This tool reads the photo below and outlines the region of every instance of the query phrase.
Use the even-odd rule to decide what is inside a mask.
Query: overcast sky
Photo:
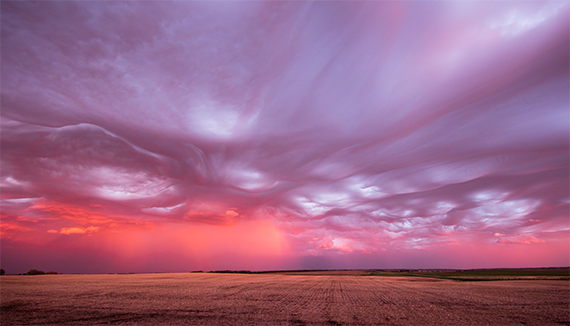
[[[33,268],[63,272],[139,272],[225,269],[434,268],[570,266],[569,173],[569,1],[306,2],[271,2],[255,1],[209,2],[190,1],[160,2],[95,1],[1,2],[1,265],[9,273],[21,273]]]

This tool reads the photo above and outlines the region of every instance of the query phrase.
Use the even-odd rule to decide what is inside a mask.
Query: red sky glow
[[[570,266],[570,216],[569,1],[446,1],[428,2],[362,1],[307,2],[267,1],[116,1],[1,1],[1,217],[0,230],[1,266],[8,273],[22,273],[32,268],[71,273],[156,272],[233,269],[255,270],[385,268],[464,268]]]

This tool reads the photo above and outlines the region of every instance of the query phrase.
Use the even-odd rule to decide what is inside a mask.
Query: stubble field
[[[473,282],[459,282],[450,280],[414,277],[389,277],[342,274],[338,275],[321,275],[181,273],[174,274],[78,275],[0,276],[1,314],[0,324],[5,325],[32,324],[81,324],[192,325],[253,325],[257,324],[270,325],[519,325],[570,325],[570,283],[566,280],[528,280]]]

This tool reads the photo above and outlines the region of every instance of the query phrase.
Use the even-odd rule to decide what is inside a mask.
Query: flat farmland
[[[468,282],[420,277],[391,277],[342,274],[330,275],[182,273],[176,274],[67,275],[0,276],[1,325],[36,324],[67,324],[72,325],[121,324],[152,325],[160,324],[177,325],[345,325],[566,325],[570,324],[570,283],[566,280],[523,280]]]

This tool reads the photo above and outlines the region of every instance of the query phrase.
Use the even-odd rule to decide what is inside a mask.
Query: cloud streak
[[[19,269],[28,261],[9,258],[33,245],[46,247],[48,257],[63,251],[50,236],[88,235],[93,244],[82,247],[86,250],[118,241],[104,235],[123,230],[163,240],[174,225],[202,227],[213,240],[227,234],[227,229],[274,230],[280,237],[276,259],[266,265],[248,261],[259,268],[337,268],[398,266],[469,267],[500,265],[509,252],[531,246],[538,248],[535,256],[510,262],[511,266],[568,265],[569,235],[569,33],[568,2],[440,3],[351,2],[168,2],[68,2],[2,2],[2,54],[1,171],[3,260]],[[164,263],[175,268],[206,269],[210,266],[225,268],[223,251],[204,248],[201,254],[187,252],[188,266]],[[472,266],[461,259],[461,251],[480,255]],[[426,252],[434,257],[432,263],[422,261],[416,252]],[[160,245],[167,252],[178,252],[177,246]],[[71,262],[61,261],[61,269],[70,269]],[[136,265],[147,271],[149,262]],[[493,250],[491,262],[483,257]]]

